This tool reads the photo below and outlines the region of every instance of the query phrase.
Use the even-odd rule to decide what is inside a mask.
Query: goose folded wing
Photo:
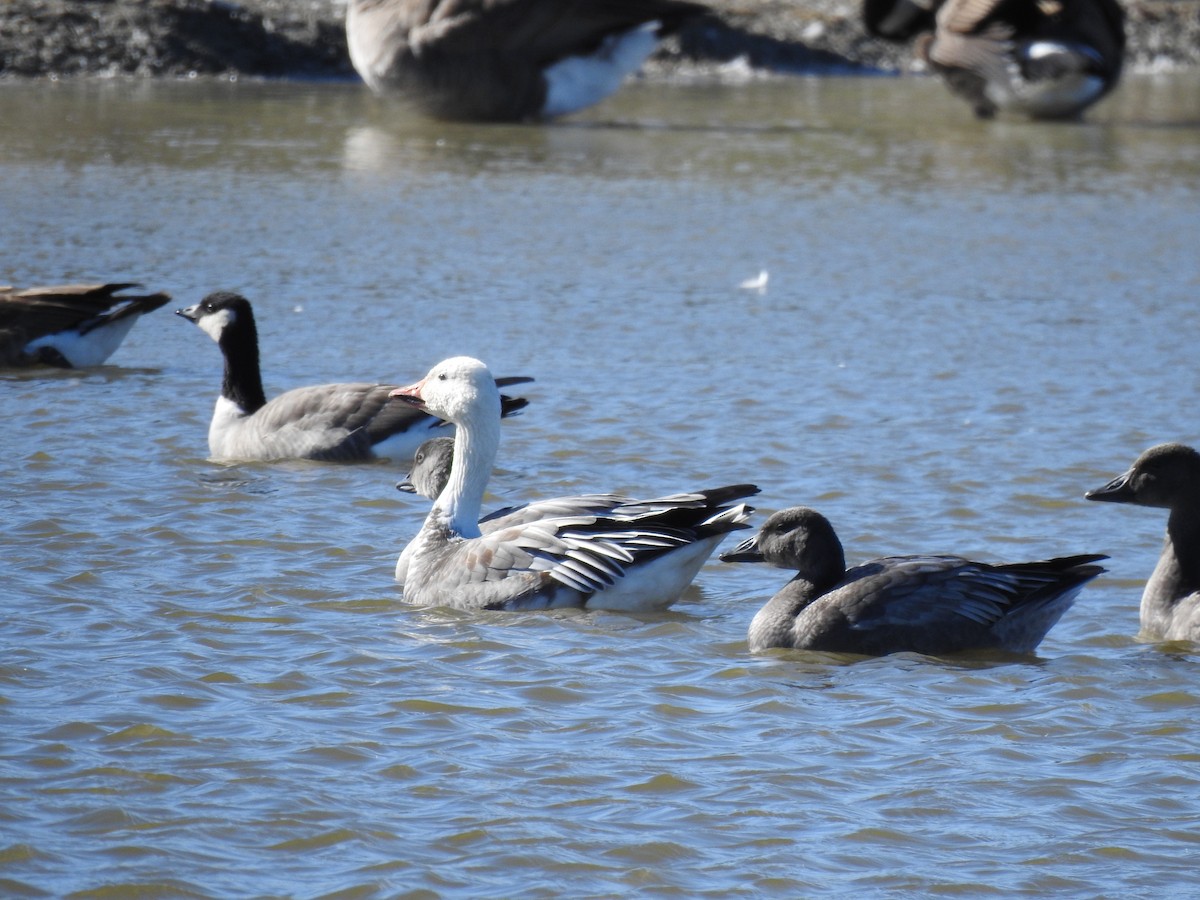
[[[999,569],[955,557],[931,556],[882,559],[850,571],[845,582],[855,581],[855,602],[845,604],[843,608],[852,628],[859,631],[875,629],[912,629],[919,632],[946,627],[987,629],[1001,619],[1024,590],[1021,580]]]

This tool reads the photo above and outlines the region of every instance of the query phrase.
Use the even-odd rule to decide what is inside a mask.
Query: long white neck
[[[499,398],[497,394],[495,408],[457,426],[450,477],[430,512],[430,518],[446,526],[455,534],[464,538],[478,537],[481,533],[478,525],[484,495],[498,451],[500,439],[500,418]]]

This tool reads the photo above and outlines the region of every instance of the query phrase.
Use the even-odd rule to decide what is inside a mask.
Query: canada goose
[[[410,459],[417,447],[445,422],[388,398],[397,385],[372,383],[337,383],[294,388],[268,401],[264,393],[260,370],[257,331],[251,304],[244,296],[230,292],[215,292],[177,314],[195,323],[219,345],[225,360],[224,378],[209,429],[210,457],[217,461],[303,459],[330,461],[361,461],[381,457]],[[504,398],[504,415],[513,414],[528,404],[523,398]],[[522,376],[502,380],[505,385],[532,381]]]
[[[1116,0],[947,0],[937,13],[935,32],[921,36],[916,50],[945,81],[950,89],[968,102],[980,118],[990,118],[998,111],[1009,111],[1042,119],[1073,118],[1114,88],[1121,72],[1125,42],[1124,12]]]
[[[688,0],[349,0],[346,23],[350,60],[367,85],[377,93],[396,92],[437,118],[482,121],[519,121],[565,115],[598,102],[616,90],[624,78],[638,69],[663,37],[706,9]]]
[[[1144,589],[1140,607],[1141,635],[1150,640],[1200,640],[1200,452],[1179,443],[1167,443],[1150,448],[1140,455],[1129,470],[1104,486],[1086,493],[1086,499],[1144,506],[1169,510],[1165,542],[1159,560]]]
[[[738,485],[638,502],[612,498],[601,509],[572,509],[573,498],[566,498],[567,512],[509,524],[484,532],[480,526],[480,508],[499,445],[500,401],[493,377],[484,364],[467,356],[439,362],[424,379],[392,395],[457,425],[450,478],[402,559],[407,560],[404,599],[417,605],[483,609],[533,609],[563,607],[633,611],[663,609],[675,602],[728,531],[743,528],[751,510],[743,504],[725,505],[759,491],[754,485]]]
[[[0,367],[23,367],[37,365],[77,368],[102,365],[119,346],[140,316],[166,304],[171,295],[161,292],[148,295],[120,295],[122,291],[141,286],[134,283],[50,286],[19,289],[9,286],[0,287]]]
[[[931,655],[992,648],[1021,653],[1032,652],[1073,601],[1084,584],[1105,570],[1091,563],[1107,558],[1101,555],[1081,555],[1037,562],[991,565],[952,556],[907,556],[880,558],[847,570],[841,543],[827,518],[807,507],[794,507],[771,514],[758,533],[720,557],[729,562],[766,562],[798,573],[754,617],[748,633],[749,649],[788,648],[871,655],[908,651]]]

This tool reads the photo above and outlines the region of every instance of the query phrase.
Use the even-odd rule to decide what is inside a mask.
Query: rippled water
[[[1107,551],[1112,563],[1031,658],[847,660],[819,655],[746,653],[745,627],[786,573],[712,562],[669,615],[463,613],[408,608],[390,580],[395,554],[420,522],[423,505],[392,489],[402,466],[211,465],[204,437],[220,374],[217,348],[191,325],[160,312],[138,326],[107,368],[86,372],[5,373],[0,485],[6,598],[0,636],[0,893],[15,896],[220,896],[977,895],[1184,896],[1192,893],[1200,823],[1199,658],[1192,647],[1137,642],[1137,597],[1160,549],[1163,515],[1081,500],[1153,442],[1197,441],[1195,348],[1200,321],[1200,85],[1193,77],[1130,80],[1081,126],[977,123],[933,81],[829,79],[725,85],[636,86],[585,116],[544,129],[433,125],[377,103],[355,84],[0,84],[0,280],[21,284],[134,277],[188,305],[213,288],[243,290],[258,306],[268,390],[337,379],[413,380],[446,354],[477,354],[500,373],[535,375],[528,413],[506,426],[495,504],[583,489],[655,493],[750,479],[762,485],[761,512],[803,501],[831,516],[853,561],[891,552],[950,551],[996,560]],[[765,293],[738,285],[767,270]]]

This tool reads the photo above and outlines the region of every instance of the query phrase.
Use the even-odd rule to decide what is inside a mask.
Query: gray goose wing
[[[98,324],[152,311],[167,303],[171,296],[165,293],[118,296],[121,291],[140,286],[135,283],[109,283],[92,285],[65,285],[18,289],[7,287],[0,288],[0,329],[21,328],[29,339],[81,326],[85,332]]]
[[[1037,562],[991,565],[951,556],[895,557],[876,560],[848,571],[845,579],[809,608],[815,611],[821,607],[835,606],[860,645],[860,652],[883,653],[904,649],[933,654],[991,645],[990,630],[1015,611],[1054,603],[1103,570],[1091,564],[1104,556],[1086,555]]]
[[[639,528],[597,516],[563,516],[504,527],[468,541],[452,542],[431,573],[439,593],[450,599],[451,605],[473,608],[528,609],[585,605],[588,596],[617,582],[640,558],[688,543],[691,537],[661,529]]]
[[[273,444],[293,457],[332,461],[370,459],[372,441],[366,426],[387,402],[392,386],[366,383],[340,383],[295,388],[275,397],[253,415],[254,427],[263,442]],[[417,418],[430,419],[426,414],[413,410]]]

